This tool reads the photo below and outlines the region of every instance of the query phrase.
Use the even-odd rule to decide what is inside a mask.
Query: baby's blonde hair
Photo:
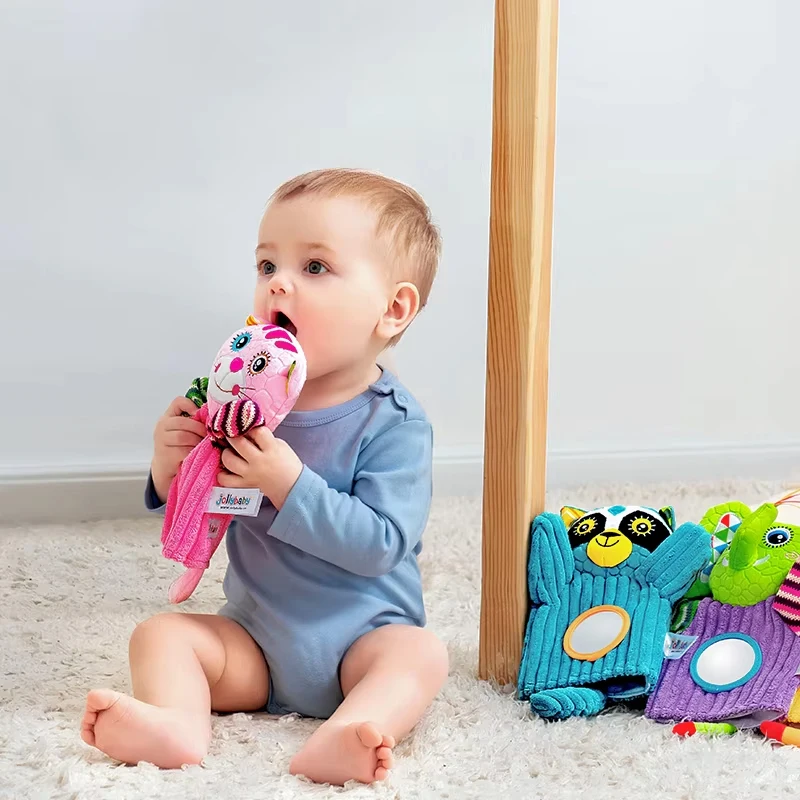
[[[432,222],[430,210],[419,193],[407,185],[374,172],[356,169],[334,168],[308,172],[291,179],[280,186],[270,198],[269,203],[279,202],[307,194],[318,194],[332,197],[346,195],[361,198],[377,213],[376,235],[386,239],[392,259],[396,280],[413,283],[420,294],[420,311],[427,303],[437,270],[441,252],[441,238],[437,226]],[[393,346],[402,337],[402,333],[390,341]]]

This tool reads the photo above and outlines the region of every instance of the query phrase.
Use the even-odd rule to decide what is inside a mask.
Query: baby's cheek
[[[253,306],[253,315],[260,318],[264,317],[267,305],[267,300],[269,295],[267,282],[260,278],[256,282],[254,293]]]

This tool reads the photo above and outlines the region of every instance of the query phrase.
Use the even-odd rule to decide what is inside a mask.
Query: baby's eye
[[[259,272],[264,275],[270,275],[274,274],[276,270],[276,266],[272,262],[268,261],[264,261],[259,264]]]
[[[306,268],[309,274],[318,275],[323,274],[329,270],[323,263],[318,260],[313,260],[308,263]]]

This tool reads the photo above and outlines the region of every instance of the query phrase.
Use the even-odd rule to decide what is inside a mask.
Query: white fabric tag
[[[665,637],[664,644],[664,655],[667,659],[672,660],[680,659],[697,640],[698,636],[680,634],[671,632],[668,632]]]
[[[264,496],[258,488],[232,490],[222,487],[214,487],[210,496],[207,508],[207,513],[218,513],[234,515],[257,516]]]

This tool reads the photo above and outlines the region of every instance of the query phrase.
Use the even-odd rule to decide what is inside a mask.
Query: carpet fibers
[[[144,764],[134,767],[120,766],[82,743],[77,732],[86,690],[99,685],[129,691],[126,657],[127,640],[136,622],[165,609],[166,590],[179,568],[160,557],[158,519],[3,529],[0,533],[0,593],[4,609],[0,622],[0,798],[71,798],[207,798],[217,800],[248,798],[327,798],[345,794],[353,798],[549,798],[681,798],[741,796],[794,800],[800,795],[800,749],[774,747],[756,735],[681,740],[633,712],[613,711],[594,719],[544,724],[510,694],[476,679],[480,590],[480,506],[475,500],[443,499],[436,501],[426,537],[422,565],[431,628],[447,642],[451,659],[451,675],[439,698],[412,736],[397,748],[398,765],[387,782],[374,786],[320,787],[286,774],[290,758],[318,723],[308,720],[241,714],[215,718],[213,746],[204,766],[169,772]],[[733,498],[757,501],[783,488],[775,484],[740,482],[727,484],[591,487],[549,496],[549,509],[568,503],[588,507],[617,502],[675,505],[679,521],[698,517],[710,504]],[[213,566],[184,610],[213,613],[220,604],[225,556],[221,547]]]

